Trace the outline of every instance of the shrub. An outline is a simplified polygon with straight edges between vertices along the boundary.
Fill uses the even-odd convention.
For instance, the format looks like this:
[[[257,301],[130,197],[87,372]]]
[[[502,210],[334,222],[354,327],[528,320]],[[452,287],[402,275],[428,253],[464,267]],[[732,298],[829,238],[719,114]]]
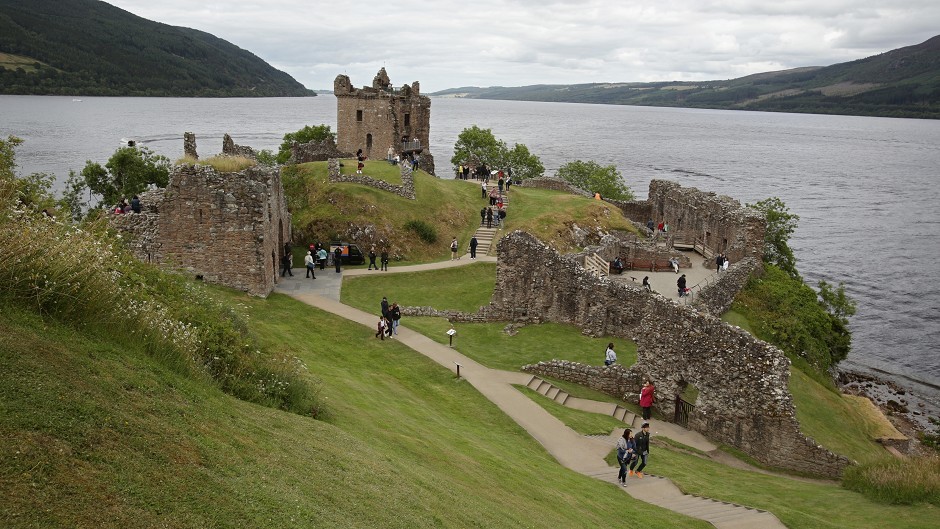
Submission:
[[[593,161],[586,162],[579,160],[563,164],[558,170],[555,176],[576,187],[592,193],[600,193],[602,197],[619,200],[633,200],[633,193],[623,180],[622,175],[614,165],[603,166]]]
[[[291,147],[294,142],[302,144],[314,141],[321,142],[331,138],[335,140],[335,133],[331,132],[330,126],[321,124],[316,126],[307,126],[293,133],[286,133],[275,158],[278,164],[286,164],[290,158],[291,154]]]
[[[438,238],[436,231],[433,226],[419,219],[415,219],[407,222],[404,227],[405,229],[414,233],[423,241],[429,244],[433,244],[437,242]]]
[[[899,459],[847,468],[843,478],[843,487],[861,493],[876,501],[891,504],[901,504],[906,505],[922,502],[927,502],[940,507],[940,456]]]

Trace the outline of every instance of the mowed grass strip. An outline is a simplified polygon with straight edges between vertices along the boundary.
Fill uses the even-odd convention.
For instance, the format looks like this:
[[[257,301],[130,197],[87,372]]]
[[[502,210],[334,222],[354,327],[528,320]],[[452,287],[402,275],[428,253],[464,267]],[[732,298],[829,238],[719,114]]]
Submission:
[[[552,323],[544,323],[536,325],[516,326],[517,334],[511,336],[505,332],[506,322],[490,323],[455,323],[454,349],[490,368],[517,371],[524,365],[556,359],[560,359],[602,366],[607,344],[614,341],[619,361],[625,365],[631,365],[636,362],[635,343],[619,338],[594,338],[585,336],[574,326]],[[402,319],[402,325],[442,343],[448,343],[446,332],[451,325],[445,318],[410,317]]]
[[[516,387],[547,411],[577,432],[583,435],[608,435],[614,430],[621,429],[629,427],[625,423],[607,415],[585,412],[566,407],[528,388]]]
[[[445,269],[411,273],[387,273],[379,271],[370,276],[354,276],[344,278],[341,293],[341,301],[362,310],[378,314],[382,297],[387,296],[389,303],[396,302],[403,306],[429,306],[439,310],[457,310],[467,312],[476,312],[480,307],[489,303],[495,287],[495,263],[476,263],[469,265]]]
[[[367,176],[377,180],[381,180],[396,185],[402,185],[401,172],[401,165],[393,165],[382,159],[365,159],[362,176]],[[341,159],[340,173],[343,175],[357,175],[358,160],[354,158],[348,159]]]

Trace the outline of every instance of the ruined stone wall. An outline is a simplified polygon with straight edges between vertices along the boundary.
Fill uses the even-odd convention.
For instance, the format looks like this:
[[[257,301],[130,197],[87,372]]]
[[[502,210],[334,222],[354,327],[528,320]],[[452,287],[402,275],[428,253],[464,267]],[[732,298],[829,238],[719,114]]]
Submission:
[[[409,164],[401,164],[400,168],[402,181],[402,185],[395,185],[385,181],[358,174],[348,175],[341,174],[341,170],[337,159],[330,159],[328,163],[328,173],[330,182],[337,182],[354,183],[368,186],[395,194],[412,200],[416,199],[412,172]]]
[[[198,159],[198,154],[196,148],[196,141],[195,134],[191,132],[184,132],[184,156],[194,159]]]
[[[821,448],[800,433],[788,387],[789,361],[782,351],[705,312],[679,305],[658,294],[587,273],[575,260],[559,254],[527,233],[517,231],[503,238],[498,245],[497,283],[490,306],[484,311],[491,317],[498,313],[507,321],[552,321],[576,325],[589,335],[630,337],[637,343],[638,355],[637,369],[650,376],[658,390],[660,410],[669,413],[668,404],[688,383],[700,390],[696,407],[690,419],[690,426],[713,439],[740,448],[765,464],[836,477],[848,461]],[[792,453],[797,446],[802,453]]]
[[[396,91],[392,86],[383,67],[376,76],[371,87],[354,88],[348,76],[339,74],[334,81],[334,94],[337,99],[337,146],[340,151],[354,153],[361,148],[369,159],[385,159],[390,146],[398,153],[401,149],[401,139],[406,136],[409,141],[418,139],[424,150],[420,153],[419,167],[434,175],[434,162],[429,143],[431,99],[421,95],[419,82],[414,82],[411,86],[405,85]]]
[[[326,161],[332,158],[350,158],[354,157],[354,153],[344,153],[338,150],[334,138],[329,138],[320,142],[310,142],[301,144],[294,142],[291,147],[291,156],[287,164],[296,164],[321,161]]]
[[[745,286],[752,274],[759,273],[763,270],[762,262],[754,258],[748,258],[740,262],[732,264],[727,271],[719,273],[716,281],[708,285],[698,292],[694,293],[693,306],[718,317],[728,310],[733,302],[735,297]]]
[[[593,197],[592,193],[573,186],[561,179],[548,177],[540,177],[538,178],[531,178],[523,180],[516,185],[529,188],[533,188],[555,190],[588,197]]]
[[[236,145],[230,135],[226,133],[223,137],[223,145],[222,154],[226,156],[239,156],[255,160],[257,160],[257,156],[254,150],[248,146]]]
[[[699,239],[716,252],[723,252],[733,261],[739,261],[751,256],[761,261],[763,254],[765,222],[761,214],[752,208],[743,207],[740,202],[732,198],[681,186],[677,183],[663,180],[651,180],[648,201],[651,207],[651,217],[657,222],[664,220],[669,223],[670,236],[690,242]]]
[[[522,366],[523,371],[541,376],[573,382],[615,397],[628,401],[637,401],[640,390],[645,379],[642,373],[638,370],[625,368],[617,363],[611,366],[596,366],[561,360],[554,360]],[[602,353],[598,352],[598,357],[602,358]]]
[[[251,168],[235,173],[220,173],[209,166],[179,165],[172,171],[167,189],[142,195],[143,212],[138,215],[115,216],[111,223],[125,233],[135,254],[140,258],[201,276],[207,281],[246,291],[255,295],[267,296],[273,290],[284,243],[290,240],[291,232],[290,218],[279,173],[275,168]]]
[[[645,228],[648,220],[654,219],[654,216],[651,203],[647,201],[625,201],[609,199],[604,200],[618,207],[627,218],[639,224]]]

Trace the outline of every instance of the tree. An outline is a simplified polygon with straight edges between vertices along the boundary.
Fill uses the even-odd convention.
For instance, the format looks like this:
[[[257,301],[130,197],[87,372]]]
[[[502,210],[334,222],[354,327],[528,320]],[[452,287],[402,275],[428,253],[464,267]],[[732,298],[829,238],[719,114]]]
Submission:
[[[321,142],[330,139],[335,140],[335,133],[331,132],[331,126],[322,124],[315,126],[307,126],[293,133],[286,133],[283,137],[283,141],[279,148],[276,158],[277,163],[284,164],[289,161],[291,154],[291,147],[294,142],[302,144],[312,142]]]
[[[511,174],[514,182],[530,178],[534,178],[542,176],[544,172],[544,167],[539,158],[535,155],[530,153],[529,149],[524,144],[515,144],[513,148],[505,150],[500,154],[502,158],[499,164],[500,168],[511,170]]]
[[[36,212],[54,207],[55,201],[51,192],[54,176],[46,173],[34,173],[22,177],[16,176],[15,150],[18,145],[22,144],[23,140],[11,135],[6,140],[0,139],[0,208],[14,201],[20,206]]]
[[[166,187],[169,178],[170,160],[164,156],[154,154],[146,147],[124,147],[118,149],[109,159],[104,167],[97,163],[89,160],[81,172],[86,184],[91,191],[101,196],[105,204],[116,204],[122,199],[143,192],[150,185]]]
[[[826,339],[833,365],[846,358],[851,349],[851,332],[848,326],[849,322],[848,318],[856,313],[857,305],[845,292],[844,283],[840,282],[838,288],[834,288],[827,282],[822,279],[819,283],[819,302],[829,315],[830,323],[829,333]]]
[[[504,143],[496,139],[491,129],[482,129],[474,125],[469,128],[465,128],[459,135],[454,147],[454,155],[450,160],[455,168],[459,165],[468,163],[485,164],[492,167],[498,165],[506,148]]]
[[[558,170],[556,177],[561,179],[578,188],[594,193],[599,193],[602,197],[620,200],[633,200],[635,196],[623,180],[621,174],[614,165],[602,166],[593,161],[584,162],[579,160],[563,164]]]
[[[776,197],[771,197],[747,206],[757,210],[762,213],[766,221],[764,252],[764,261],[776,266],[795,279],[801,279],[796,267],[796,259],[788,243],[790,237],[797,227],[799,216],[790,212],[784,202]]]
[[[57,204],[60,209],[68,212],[73,221],[80,221],[89,207],[89,204],[82,198],[87,189],[83,176],[70,169],[68,179],[66,180],[65,189]]]

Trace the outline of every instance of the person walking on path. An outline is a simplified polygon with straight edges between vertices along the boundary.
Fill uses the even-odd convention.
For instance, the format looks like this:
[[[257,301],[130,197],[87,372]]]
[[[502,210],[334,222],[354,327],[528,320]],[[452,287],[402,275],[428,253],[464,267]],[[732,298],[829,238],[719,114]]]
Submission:
[[[388,271],[389,254],[387,248],[384,248],[381,254],[380,258],[381,266],[381,270]]]
[[[389,318],[389,304],[387,300],[387,297],[383,297],[381,303],[380,302],[381,313],[384,318]]]
[[[646,289],[651,292],[652,292],[651,284],[650,284],[649,280],[649,276],[645,276],[643,279],[642,283],[642,287]]]
[[[486,209],[484,206],[481,210],[480,215],[481,213],[481,222],[480,227],[484,226],[486,217]]]
[[[636,456],[630,466],[629,475],[633,475],[639,478],[643,478],[643,470],[646,466],[649,452],[649,443],[650,435],[648,422],[643,422],[640,433],[637,433],[634,439],[636,450]],[[639,466],[636,465],[639,461]]]
[[[724,259],[723,254],[719,253],[716,257],[715,259],[716,267],[716,273],[720,273],[722,269],[724,263]]]
[[[318,256],[320,270],[324,270],[328,258],[328,254],[325,248],[321,247],[317,252],[317,258]]]
[[[458,254],[458,250],[459,246],[458,245],[457,238],[453,237],[450,248],[451,250],[452,256],[452,260],[456,260],[459,259]]]
[[[620,465],[618,476],[618,481],[622,486],[626,486],[627,470],[628,466],[632,459],[635,449],[635,442],[630,429],[625,429],[622,437],[618,439],[616,447],[617,449],[617,460]]]
[[[499,178],[497,183],[498,187],[499,193],[502,194],[505,182],[501,172],[500,173]]]
[[[367,270],[372,270],[373,268],[378,272],[379,268],[376,262],[377,255],[374,247],[371,247],[368,255],[369,259],[369,265]]]
[[[486,181],[484,180],[481,185],[482,193],[482,197],[480,198],[487,198],[487,188]]]
[[[655,387],[648,378],[644,383],[643,387],[641,390],[639,403],[642,409],[642,417],[645,421],[649,421],[651,417],[651,408],[655,399],[654,393]]]
[[[487,208],[486,213],[486,220],[487,228],[492,228],[493,214],[492,208]]]
[[[311,278],[316,279],[315,272],[315,267],[314,260],[310,251],[308,251],[305,256],[306,278]]]
[[[401,311],[399,306],[397,302],[393,302],[390,310],[391,320],[392,325],[391,328],[394,335],[398,335],[397,329],[400,323],[401,315]]]
[[[617,362],[617,357],[614,349],[614,345],[611,341],[607,347],[605,357],[604,365],[609,366]]]
[[[687,283],[685,274],[683,274],[678,278],[677,283],[679,297],[686,295],[686,285]]]
[[[476,252],[478,244],[477,237],[476,239],[475,234],[471,239],[469,245],[470,256],[471,260],[476,260]]]
[[[290,253],[285,253],[281,260],[282,268],[281,273],[281,277],[283,277],[287,274],[293,277],[292,270],[292,257]]]
[[[384,341],[386,325],[386,319],[384,316],[380,316],[377,325],[377,332],[375,333],[375,337],[380,339]]]
[[[340,274],[341,270],[342,248],[337,246],[333,253],[334,257],[335,272]]]

